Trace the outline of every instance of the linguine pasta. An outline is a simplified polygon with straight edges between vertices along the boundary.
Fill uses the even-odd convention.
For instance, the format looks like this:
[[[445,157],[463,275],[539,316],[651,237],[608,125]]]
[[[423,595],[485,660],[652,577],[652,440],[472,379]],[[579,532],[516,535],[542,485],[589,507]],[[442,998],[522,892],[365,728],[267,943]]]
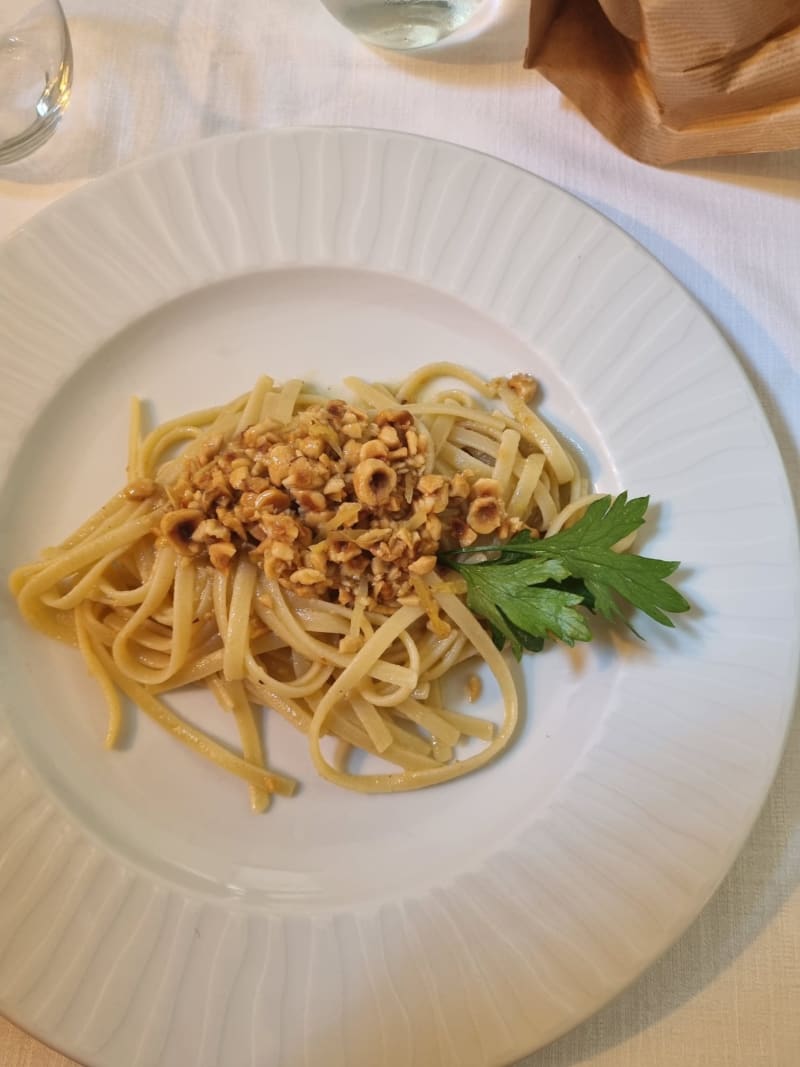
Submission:
[[[223,406],[191,413],[142,434],[139,404],[133,403],[126,486],[61,544],[13,573],[10,583],[23,615],[37,630],[78,647],[109,708],[106,744],[112,748],[121,731],[123,695],[181,742],[248,784],[253,810],[265,810],[273,794],[290,795],[296,783],[270,766],[262,739],[261,709],[280,715],[306,736],[314,769],[330,782],[366,793],[414,790],[463,775],[491,761],[510,742],[517,720],[517,695],[506,660],[464,601],[462,583],[437,564],[437,551],[504,539],[523,528],[546,536],[591,501],[570,455],[530,407],[536,384],[525,375],[489,381],[453,364],[424,366],[396,388],[347,378],[353,404],[320,396],[299,380],[279,385],[264,376],[249,393]],[[496,681],[504,712],[500,725],[444,705],[441,681],[454,667],[473,659],[484,662]],[[170,708],[169,694],[188,686],[204,686],[237,725],[241,750],[234,751],[196,728]],[[381,773],[355,773],[351,766],[355,749],[380,758],[388,767]],[[467,738],[482,742],[479,751],[463,756],[460,747]],[[335,757],[330,757],[326,736],[337,740]]]

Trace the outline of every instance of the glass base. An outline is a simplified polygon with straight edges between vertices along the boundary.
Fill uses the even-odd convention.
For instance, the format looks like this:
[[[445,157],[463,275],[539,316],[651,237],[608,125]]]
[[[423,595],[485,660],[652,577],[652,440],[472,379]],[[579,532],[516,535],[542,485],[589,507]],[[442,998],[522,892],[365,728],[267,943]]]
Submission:
[[[476,11],[482,0],[322,0],[326,7],[341,23],[368,43],[392,50],[412,50],[431,46],[464,25]]]
[[[56,76],[51,79],[35,107],[36,118],[28,127],[18,134],[0,142],[0,165],[14,162],[27,156],[46,142],[53,134],[69,102],[72,82],[72,53],[69,49]]]

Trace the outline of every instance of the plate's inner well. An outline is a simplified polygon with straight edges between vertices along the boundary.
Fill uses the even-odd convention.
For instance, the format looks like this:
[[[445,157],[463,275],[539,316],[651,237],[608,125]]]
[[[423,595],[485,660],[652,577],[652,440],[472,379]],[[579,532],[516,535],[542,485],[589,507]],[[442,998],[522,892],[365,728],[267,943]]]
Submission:
[[[506,755],[482,772],[443,786],[401,796],[364,796],[348,793],[318,779],[307,756],[305,740],[274,713],[265,718],[271,765],[301,781],[300,793],[290,801],[278,798],[266,816],[252,816],[240,784],[192,755],[134,708],[129,708],[123,748],[103,751],[105,703],[78,655],[27,629],[6,600],[15,692],[11,727],[43,778],[86,827],[111,847],[173,882],[198,885],[213,894],[239,893],[289,909],[321,907],[431,885],[476,863],[529,819],[571,768],[604,714],[604,701],[624,663],[624,656],[601,641],[579,651],[553,647],[539,657],[526,657],[517,674],[525,711],[519,733]],[[123,483],[129,396],[147,398],[149,415],[157,422],[246,392],[261,372],[280,379],[301,377],[346,396],[340,380],[349,374],[395,382],[417,364],[442,359],[459,362],[489,376],[525,369],[544,379],[541,411],[570,437],[596,483],[617,490],[599,438],[583,410],[550,367],[515,336],[453,298],[393,276],[337,269],[295,269],[250,275],[189,295],[134,323],[91,357],[64,385],[37,421],[15,463],[1,507],[10,519],[6,542],[12,566],[65,536]],[[177,696],[173,706],[213,734],[236,745],[236,731],[206,692]],[[490,677],[483,691],[481,714],[500,713]],[[454,681],[453,706],[465,705],[466,675]],[[591,677],[592,699],[584,690]]]

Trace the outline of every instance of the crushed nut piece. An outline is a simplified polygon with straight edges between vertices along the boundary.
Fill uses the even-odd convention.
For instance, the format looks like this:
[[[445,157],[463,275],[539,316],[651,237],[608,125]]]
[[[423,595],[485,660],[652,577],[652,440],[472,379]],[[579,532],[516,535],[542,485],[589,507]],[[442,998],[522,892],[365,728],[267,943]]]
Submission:
[[[373,438],[362,445],[359,449],[359,459],[362,461],[375,458],[384,459],[388,456],[388,449],[385,443],[381,439]]]
[[[489,534],[496,530],[501,524],[503,516],[501,502],[496,498],[489,496],[479,496],[470,505],[467,517],[467,524],[478,534]]]
[[[532,401],[536,393],[538,385],[537,381],[532,376],[522,373],[518,373],[511,376],[507,381],[508,387],[518,395],[527,404]]]
[[[357,497],[361,503],[373,509],[378,508],[388,501],[396,486],[397,480],[397,473],[387,463],[375,458],[363,459],[353,473],[353,486]]]
[[[200,511],[185,508],[169,512],[161,519],[160,530],[181,555],[194,555],[200,552],[201,546],[192,540],[195,531],[204,518],[204,514]]]
[[[491,497],[496,499],[500,497],[501,493],[499,484],[494,478],[480,478],[474,482],[471,492],[474,498],[481,497]]]
[[[420,557],[408,566],[408,571],[419,576],[423,576],[433,571],[436,565],[436,556],[432,555],[425,555]]]
[[[467,678],[467,698],[470,703],[474,703],[480,698],[482,691],[482,682],[479,676],[472,674]]]
[[[236,548],[232,543],[226,542],[218,542],[210,545],[208,549],[208,553],[211,564],[217,569],[223,571],[227,570],[231,561],[236,554]]]

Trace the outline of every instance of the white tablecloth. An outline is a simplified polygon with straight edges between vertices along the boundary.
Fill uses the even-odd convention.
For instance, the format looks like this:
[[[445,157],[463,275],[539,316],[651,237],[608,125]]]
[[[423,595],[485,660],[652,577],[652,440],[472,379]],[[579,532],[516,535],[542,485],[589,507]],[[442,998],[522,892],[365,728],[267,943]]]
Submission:
[[[487,0],[476,33],[433,51],[407,57],[368,49],[339,26],[314,0],[65,0],[76,56],[74,100],[54,140],[26,161],[0,169],[0,238],[66,192],[97,176],[162,149],[223,132],[278,125],[329,124],[392,128],[452,140],[524,166],[574,193],[620,224],[655,254],[707,308],[734,346],[767,411],[794,486],[800,485],[800,152],[694,162],[661,170],[635,163],[607,143],[541,78],[522,69],[527,0]],[[749,843],[716,897],[677,945],[611,1005],[562,1040],[523,1061],[529,1067],[799,1067],[800,1057],[800,729],[796,726],[774,788]],[[0,1021],[0,1066],[59,1067],[70,1062]]]

